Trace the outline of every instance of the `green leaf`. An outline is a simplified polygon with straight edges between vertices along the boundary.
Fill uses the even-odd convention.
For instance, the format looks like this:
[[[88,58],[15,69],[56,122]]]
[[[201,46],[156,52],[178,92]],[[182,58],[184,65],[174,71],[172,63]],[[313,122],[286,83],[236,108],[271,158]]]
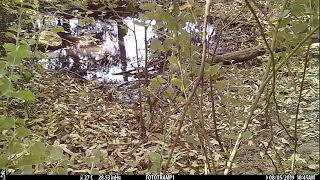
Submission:
[[[27,90],[21,90],[19,91],[18,91],[14,93],[14,97],[16,97],[24,101],[31,102],[35,101],[36,97],[35,99],[35,96],[31,91]]]
[[[39,142],[35,142],[30,148],[30,154],[35,155],[41,157],[45,157],[51,155],[46,153],[47,149],[48,148],[46,148],[44,143]]]
[[[33,174],[33,170],[32,165],[26,165],[22,167],[22,174],[27,175],[32,175]]]
[[[185,98],[181,96],[178,96],[178,98],[177,96],[175,100],[179,103],[185,102]]]
[[[175,97],[176,93],[172,87],[170,87],[166,88],[166,90],[164,92],[164,96],[168,98],[169,99],[173,99]]]
[[[42,31],[39,36],[39,43],[46,46],[60,46],[62,43],[62,39],[59,35],[54,32],[50,31]]]
[[[6,167],[9,161],[8,162],[8,157],[5,153],[5,155],[1,155],[0,158],[0,168],[2,169],[6,169]]]
[[[54,27],[51,31],[55,33],[62,32],[64,32],[64,28],[61,26],[56,26],[58,27]]]
[[[20,76],[16,74],[13,74],[13,76],[12,74],[10,78],[12,82],[17,82],[20,78]]]
[[[171,64],[178,65],[178,60],[176,56],[170,56],[168,59]]]
[[[187,135],[185,138],[186,142],[189,144],[195,144],[196,145],[200,143],[194,139],[196,138],[192,135]]]
[[[7,130],[14,127],[15,123],[15,119],[10,117],[9,117],[4,116],[0,117],[0,130]]]
[[[208,75],[214,76],[219,74],[220,72],[221,65],[217,64],[216,65],[210,66],[206,69],[205,74]]]
[[[158,75],[155,79],[155,81],[161,84],[162,84],[166,83],[166,80],[160,76]]]
[[[22,126],[26,125],[26,122],[25,124],[26,120],[18,118],[16,118],[15,121],[16,124],[19,125],[24,125]]]
[[[174,77],[174,78],[171,79],[171,84],[172,84],[180,88],[182,85],[182,81],[179,79]]]
[[[149,11],[154,12],[156,8],[156,4],[154,3],[141,3],[140,8],[141,6],[141,10],[142,9],[145,11]]]
[[[159,173],[161,166],[162,161],[162,157],[161,154],[154,152],[150,152],[149,157],[149,159],[152,163],[152,165],[150,169],[149,170],[150,172],[154,172]]]
[[[31,52],[31,47],[27,44],[23,44],[19,45],[17,53],[17,58],[20,59],[24,59],[30,56]]]
[[[6,70],[7,64],[7,62],[3,61],[0,61],[0,80],[2,76],[3,77],[7,72]]]
[[[16,35],[10,32],[6,32],[5,35],[6,37],[11,38],[15,40],[17,39]]]
[[[302,4],[296,3],[292,3],[292,5],[290,7],[290,12],[295,15],[299,15],[300,13],[304,11],[304,6]]]
[[[19,64],[20,63],[22,59],[24,59],[28,58],[32,54],[30,45],[25,44],[20,44],[13,52],[13,46],[12,45],[6,46],[7,50],[9,51],[6,58],[5,58],[9,63],[11,66],[15,66]]]
[[[10,14],[16,14],[14,15],[18,14],[18,11],[7,6],[3,6],[4,9]]]
[[[67,168],[62,167],[58,167],[55,169],[55,173],[58,175],[68,175],[68,173]]]
[[[100,173],[99,174],[99,169],[97,168],[93,168],[90,174],[95,175],[99,175]]]
[[[241,101],[232,97],[228,96],[220,96],[221,102],[224,104],[238,105],[241,104]]]
[[[58,146],[55,146],[51,148],[51,150],[50,157],[55,160],[59,160],[62,159],[63,152],[62,148]]]
[[[7,52],[11,52],[15,51],[17,47],[16,46],[15,44],[11,43],[7,43],[3,45],[3,46]]]
[[[28,82],[31,80],[32,75],[26,68],[22,68],[21,72],[25,80]]]
[[[252,133],[249,131],[245,131],[242,136],[244,140],[245,139],[250,139],[248,138],[252,137]]]
[[[217,112],[221,114],[222,114],[226,113],[226,109],[223,107],[221,106],[217,108]]]
[[[299,34],[305,32],[306,32],[307,28],[308,28],[308,24],[307,23],[295,22],[293,23],[292,24],[292,28],[295,33]]]
[[[224,80],[220,81],[217,81],[214,85],[215,88],[219,91],[223,91],[228,84],[228,81]]]
[[[24,155],[18,160],[18,164],[16,165],[21,166],[34,165],[39,164],[44,162],[44,158],[41,158],[41,156],[34,154],[30,155],[32,154],[28,155]]]
[[[21,128],[16,129],[16,137],[19,138],[23,138],[30,135],[31,134],[31,130],[28,129],[24,127],[19,127]]]
[[[161,46],[161,41],[157,38],[156,38],[152,40],[150,46],[150,51],[154,52],[155,51],[159,50]]]
[[[132,1],[128,4],[130,5],[127,5],[127,7],[128,11],[133,13],[134,12],[136,8],[135,9],[136,3],[135,5],[134,1]]]
[[[154,152],[150,152],[149,156],[149,160],[154,163],[157,163],[162,162],[162,158],[161,154]]]
[[[238,136],[236,135],[230,134],[226,134],[222,137],[226,139],[236,140]]]
[[[103,153],[97,148],[92,150],[92,155],[98,158],[103,158]]]
[[[23,151],[23,147],[21,143],[16,142],[12,142],[8,147],[7,151],[11,154],[17,154]]]
[[[168,50],[172,49],[174,43],[173,40],[174,39],[168,38],[164,40],[163,44],[164,50]]]
[[[86,157],[85,160],[86,164],[91,167],[91,166],[95,166],[99,164],[100,162],[100,158],[96,157]]]

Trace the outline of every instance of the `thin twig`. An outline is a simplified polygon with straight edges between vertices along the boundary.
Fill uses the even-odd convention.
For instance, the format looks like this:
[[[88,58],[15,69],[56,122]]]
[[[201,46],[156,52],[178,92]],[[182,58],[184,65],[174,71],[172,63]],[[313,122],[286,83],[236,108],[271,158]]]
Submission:
[[[216,169],[213,156],[212,157],[212,153],[210,149],[213,147],[210,141],[210,139],[207,132],[205,128],[205,124],[203,114],[203,93],[204,89],[203,82],[201,84],[201,93],[199,102],[200,112],[200,126],[202,130],[203,131],[201,131],[204,138],[204,139],[208,145],[209,152],[209,154],[207,150],[204,143],[204,151],[206,159],[206,162],[208,165],[209,170],[215,174],[216,174]],[[211,170],[211,166],[209,162],[208,153],[209,155],[211,159],[212,164],[212,168]]]
[[[225,169],[224,174],[228,174],[231,169],[232,165],[238,149],[240,145],[240,143],[242,139],[243,134],[247,129],[253,115],[254,111],[255,110],[257,106],[261,96],[266,86],[273,76],[274,75],[266,75],[267,78],[266,79],[262,81],[262,83],[258,90],[258,91],[255,96],[254,100],[249,110],[249,114],[239,134],[233,149],[231,153],[227,164],[227,168]],[[279,70],[283,65],[283,64],[289,60],[304,43],[319,29],[319,24],[317,27],[312,30],[311,31],[309,34],[307,34],[305,38],[299,42],[299,44],[285,57],[283,61],[282,60],[276,68],[275,67],[275,72]]]
[[[141,136],[144,137],[146,136],[146,130],[145,123],[143,115],[142,99],[142,95],[140,90],[139,92],[139,120],[141,132]],[[133,30],[135,42],[136,58],[138,66],[138,75],[140,72],[139,73],[140,66],[138,52],[137,38],[136,35],[135,24],[133,24]],[[138,84],[139,82],[139,87],[141,87],[141,83],[140,76],[138,76],[139,79]]]
[[[298,125],[298,117],[300,104],[302,96],[302,92],[303,90],[305,77],[306,71],[308,64],[309,57],[310,51],[311,43],[309,43],[305,58],[304,64],[303,75],[302,77],[300,89],[299,96],[298,100],[297,105],[295,116],[294,133],[294,149],[292,162],[291,167],[291,172],[294,173],[295,173],[295,165],[296,157],[298,142],[298,131],[297,127]]]
[[[200,69],[198,76],[192,90],[184,104],[184,110],[178,126],[176,136],[173,142],[172,146],[170,150],[168,159],[164,167],[164,173],[166,173],[168,168],[178,139],[180,135],[180,131],[182,127],[186,113],[186,112],[197,89],[200,83],[203,78],[204,74],[205,63],[207,58],[207,29],[208,17],[210,9],[211,0],[206,0],[205,10],[204,19],[204,25],[202,39],[203,48],[202,51],[202,57]]]
[[[274,137],[273,124],[272,119],[269,115],[268,111],[270,106],[270,100],[271,96],[266,96],[268,97],[267,100],[266,105],[267,103],[267,107],[265,111],[266,111],[266,116],[265,114],[267,121],[268,124],[269,122],[270,132],[270,139],[266,148],[263,143],[263,147],[265,148],[265,153],[271,161],[271,162],[275,169],[275,174],[278,174],[278,170],[277,166],[275,162],[269,154],[268,151],[269,148],[273,142]],[[273,93],[272,91],[271,89],[271,93]],[[272,111],[272,108],[271,109]]]

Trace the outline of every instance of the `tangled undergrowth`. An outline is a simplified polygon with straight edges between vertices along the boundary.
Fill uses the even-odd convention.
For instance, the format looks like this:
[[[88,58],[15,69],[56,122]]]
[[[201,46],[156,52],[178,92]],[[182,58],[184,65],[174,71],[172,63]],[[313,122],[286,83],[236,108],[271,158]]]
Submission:
[[[39,87],[37,95],[37,102],[31,106],[28,125],[34,133],[33,138],[43,140],[48,143],[59,145],[70,159],[67,171],[72,174],[83,173],[106,173],[139,174],[153,171],[158,172],[155,165],[162,158],[166,159],[166,153],[171,139],[161,133],[149,132],[147,141],[140,137],[137,114],[135,104],[125,103],[120,103],[124,92],[118,91],[113,87],[102,86],[95,82],[82,80],[72,77],[65,73],[46,72],[38,82]],[[217,106],[218,129],[225,143],[226,148],[231,148],[232,136],[243,123],[241,114],[236,112],[244,110],[235,107],[241,103],[246,107],[252,97],[251,94],[257,90],[257,80],[262,67],[254,67],[250,69],[235,65],[224,67],[223,78],[215,84],[216,90],[223,89],[223,93],[217,94],[219,96]],[[316,59],[313,59],[308,71],[307,82],[304,93],[299,121],[299,172],[311,174],[318,172],[319,151],[318,102],[319,83],[313,80],[317,77]],[[260,174],[272,173],[273,167],[262,146],[268,144],[267,140],[270,135],[269,129],[264,127],[263,105],[261,105],[251,125],[247,143],[243,144],[234,168],[234,174]],[[201,145],[195,133],[196,129],[191,124],[190,120],[183,128],[184,136],[180,139],[174,159],[173,165],[170,172],[181,174],[202,174],[206,172],[203,166],[204,156],[201,152]],[[297,98],[296,85],[291,88],[280,90],[285,95],[280,97],[279,102],[281,119],[290,132],[293,128],[292,122]],[[281,127],[275,126],[275,146],[283,163],[282,167],[287,167],[292,149],[290,139]],[[214,137],[209,102],[206,98],[204,102],[207,132],[213,145],[214,158],[220,170],[224,168],[224,153],[220,151],[218,143]],[[293,83],[295,77],[287,76],[279,79],[279,90],[282,83]],[[166,125],[172,129],[180,113],[171,116]],[[11,106],[16,108],[10,111],[19,116],[19,106]],[[228,101],[222,98],[227,94],[235,99]],[[154,152],[163,153],[163,157],[158,157]],[[42,168],[47,169],[53,165],[47,164]],[[230,106],[226,107],[225,102],[231,102]],[[299,75],[300,70],[292,70]],[[195,116],[193,120],[198,121],[199,117]]]
[[[23,139],[21,144],[27,142],[43,142],[47,145],[54,145],[49,154],[59,162],[31,160],[28,152],[13,145],[8,147],[13,149],[6,158],[26,157],[23,162],[17,161],[24,166],[9,166],[9,173],[50,174],[81,174],[85,173],[98,174],[135,174],[160,173],[169,156],[178,123],[182,115],[186,119],[181,129],[182,134],[178,140],[168,172],[178,174],[208,174],[209,169],[208,164],[215,162],[216,174],[222,174],[238,134],[244,123],[255,94],[262,82],[260,81],[264,72],[268,54],[243,63],[219,66],[219,72],[213,86],[214,90],[211,94],[207,77],[202,88],[196,94],[185,117],[182,110],[168,116],[180,102],[163,103],[166,97],[159,93],[161,101],[154,105],[152,121],[146,101],[147,94],[139,101],[139,89],[102,84],[81,79],[63,71],[54,72],[50,71],[43,72],[40,77],[33,78],[30,83],[19,85],[31,87],[36,96],[36,102],[23,102],[18,99],[9,100],[4,98],[0,99],[0,114],[25,119],[27,128],[30,135],[30,139]],[[232,169],[232,174],[254,174],[291,173],[290,168],[294,146],[293,136],[295,129],[294,122],[304,65],[302,59],[306,50],[304,49],[291,58],[277,74],[275,99],[277,104],[269,104],[267,97],[271,90],[267,88],[258,104],[248,129],[244,134],[242,142]],[[298,120],[298,144],[296,159],[296,172],[300,174],[316,174],[319,170],[319,103],[318,50],[312,49],[312,57],[309,61],[301,98]],[[253,17],[249,11],[245,12],[232,4],[217,3],[216,8],[222,11],[233,11],[231,7],[235,7],[240,15],[222,34],[218,54],[222,54],[263,44]],[[179,85],[173,83],[172,79],[178,80],[179,76],[174,71],[164,75],[162,80],[174,89],[174,94],[183,98]],[[237,13],[225,18],[218,12],[217,24],[222,26],[230,22],[232,17],[237,17]],[[147,133],[144,137],[141,131],[140,118],[141,107],[143,110],[142,119],[146,120]],[[263,8],[257,14],[266,28],[269,26]],[[215,111],[212,110],[212,103],[210,97],[213,93],[215,104]],[[40,145],[35,148],[25,148],[29,150],[39,150]],[[287,55],[279,51],[279,58]],[[217,140],[216,131],[222,140]],[[214,116],[218,126],[214,126]],[[195,47],[195,53],[201,47]],[[4,161],[1,155],[0,164]],[[189,79],[191,87],[193,79]],[[209,142],[203,143],[206,138]]]

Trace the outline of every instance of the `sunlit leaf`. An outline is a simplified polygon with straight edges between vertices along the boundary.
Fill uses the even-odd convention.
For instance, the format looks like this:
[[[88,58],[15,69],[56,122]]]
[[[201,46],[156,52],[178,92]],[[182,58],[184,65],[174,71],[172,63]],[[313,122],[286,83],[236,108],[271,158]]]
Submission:
[[[160,76],[157,76],[155,79],[155,81],[161,84],[166,83],[166,80]]]
[[[7,52],[12,52],[16,50],[17,48],[15,44],[11,43],[7,43],[2,46],[6,49]]]
[[[90,174],[95,175],[99,175],[100,173],[99,174],[99,169],[98,168],[94,168],[92,169]]]
[[[44,159],[40,157],[42,156],[40,156],[35,154],[31,155],[31,154],[29,155],[23,155],[19,160],[17,165],[20,166],[34,165],[44,162]]]
[[[20,76],[16,74],[13,74],[13,76],[12,74],[10,78],[12,82],[16,82],[17,81],[20,79]]]
[[[170,56],[168,59],[171,64],[178,65],[178,60],[176,56]]]
[[[179,79],[174,77],[174,78],[171,79],[171,84],[176,85],[174,86],[181,87],[182,85],[182,81]]]
[[[5,36],[14,40],[18,39],[17,38],[16,35],[10,32],[6,32],[5,35]]]
[[[16,137],[19,138],[23,138],[30,135],[31,134],[31,130],[24,127],[19,127],[21,128],[16,129]]]
[[[60,160],[62,158],[63,152],[62,148],[58,146],[55,146],[51,148],[51,153],[50,157],[55,160]]]
[[[1,94],[6,96],[10,96],[11,92],[12,94],[13,87],[11,81],[6,77],[2,78],[0,80],[0,90]]]
[[[161,154],[154,152],[150,152],[149,156],[149,160],[154,163],[158,163],[162,161],[162,157]]]
[[[61,37],[54,32],[50,31],[42,31],[39,36],[39,43],[44,45],[47,46],[60,46],[62,44],[62,40]]]
[[[67,168],[62,167],[58,167],[55,169],[55,173],[58,175],[67,175],[68,173]]]
[[[250,139],[248,138],[252,137],[252,133],[249,131],[245,131],[242,136],[244,140],[245,139]]]
[[[0,116],[0,130],[6,130],[12,128],[15,124],[15,119],[10,117],[2,116]]]
[[[175,100],[179,103],[185,102],[185,98],[181,96],[177,96]]]
[[[7,150],[9,153],[14,154],[22,152],[23,148],[22,144],[18,142],[13,142],[11,143],[10,143]]]
[[[47,159],[50,155],[50,148],[46,148],[45,144],[41,142],[36,142],[30,146],[30,154],[38,156],[42,159],[40,160],[45,160],[46,157]]]
[[[141,3],[140,7],[145,11],[149,11],[153,12],[156,8],[156,4],[154,3]]]
[[[9,162],[8,159],[7,155],[1,155],[0,158],[0,168],[5,168],[8,162]]]
[[[295,22],[296,23],[292,23],[292,28],[294,32],[298,34],[301,33],[305,32],[307,30],[308,26],[308,25],[307,23]]]
[[[86,156],[85,161],[88,166],[94,166],[100,163],[100,158],[96,157],[87,157]]]
[[[27,175],[32,175],[33,174],[33,170],[32,165],[24,165],[26,166],[22,166],[22,174]]]
[[[52,29],[51,31],[55,33],[64,32],[64,28],[62,26],[58,26],[53,28]]]
[[[34,94],[32,94],[34,93],[28,90],[21,90],[19,91],[18,91],[14,93],[14,97],[16,97],[20,99],[28,102],[32,102],[36,99]]]

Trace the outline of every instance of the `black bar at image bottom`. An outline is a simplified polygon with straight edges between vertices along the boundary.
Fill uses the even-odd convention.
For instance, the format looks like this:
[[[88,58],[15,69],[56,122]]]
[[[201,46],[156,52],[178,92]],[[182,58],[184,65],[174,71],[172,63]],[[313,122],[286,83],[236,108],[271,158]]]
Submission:
[[[220,179],[221,178],[225,179],[226,178],[235,179],[242,178],[256,180],[313,180],[319,180],[319,175],[172,175],[168,174],[166,175],[163,174],[159,175],[10,175],[0,176],[0,180],[26,179],[40,179],[51,180],[49,179],[60,180],[64,179],[73,180],[127,180],[131,179],[152,180],[180,180],[191,178],[198,178],[211,180],[216,178]]]

